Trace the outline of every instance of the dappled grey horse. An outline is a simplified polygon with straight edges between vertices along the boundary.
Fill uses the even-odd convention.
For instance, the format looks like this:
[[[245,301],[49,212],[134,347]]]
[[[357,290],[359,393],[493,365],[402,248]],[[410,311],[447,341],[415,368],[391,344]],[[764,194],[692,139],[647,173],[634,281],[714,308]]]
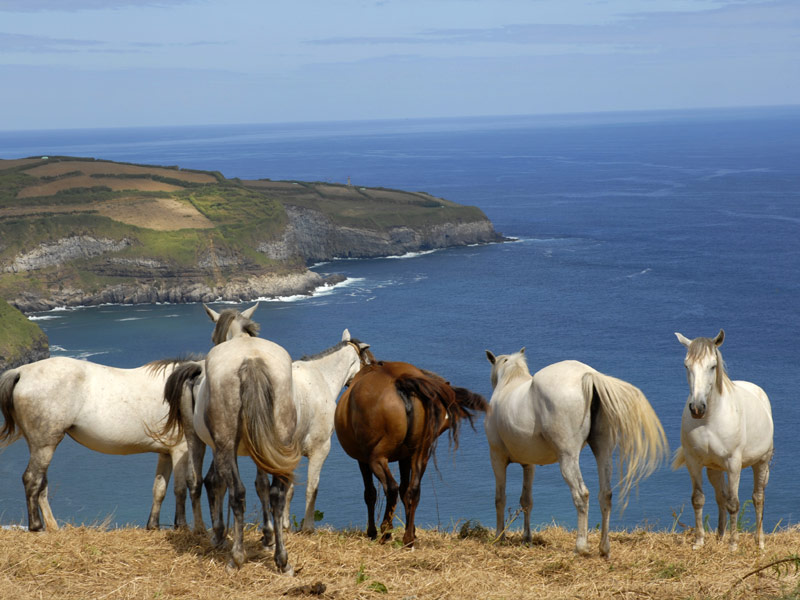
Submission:
[[[176,498],[175,527],[186,526],[185,507],[187,484],[187,442],[182,434],[157,435],[169,413],[163,402],[163,391],[166,380],[181,360],[162,360],[132,369],[120,369],[66,357],[52,357],[6,371],[0,378],[0,406],[5,422],[0,434],[0,444],[8,445],[22,435],[28,443],[31,457],[23,476],[30,531],[59,529],[48,502],[47,471],[56,448],[66,434],[89,449],[109,454],[158,453],[159,457],[153,489],[153,502],[147,525],[148,529],[158,529],[160,509],[171,473],[175,473],[174,489]],[[199,497],[192,497],[195,531],[205,531]]]

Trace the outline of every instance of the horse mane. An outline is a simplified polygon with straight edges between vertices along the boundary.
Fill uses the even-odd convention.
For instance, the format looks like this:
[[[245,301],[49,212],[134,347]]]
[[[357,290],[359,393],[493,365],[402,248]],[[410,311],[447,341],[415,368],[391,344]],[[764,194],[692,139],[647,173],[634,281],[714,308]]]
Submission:
[[[363,342],[356,338],[352,338],[348,341],[341,341],[334,346],[312,355],[304,355],[299,360],[304,362],[316,360],[334,353],[350,343],[354,343],[356,346],[360,346]],[[374,357],[368,348],[367,349],[361,350],[360,353],[368,353],[368,357],[374,361]]]
[[[254,321],[246,317],[242,316],[240,312],[234,309],[224,309],[220,314],[212,334],[212,344],[217,345],[225,341],[232,322],[239,316],[244,322],[242,328],[245,333],[252,337],[256,337],[260,329],[260,325]]]
[[[171,367],[178,367],[188,362],[194,362],[203,361],[205,358],[205,354],[201,353],[190,353],[177,357],[165,358],[152,361],[144,365],[152,375],[164,374]]]
[[[696,362],[708,355],[715,355],[717,362],[715,385],[718,393],[732,389],[733,384],[727,373],[726,365],[719,348],[711,338],[700,337],[693,340],[688,347],[686,359],[690,362]]]
[[[525,356],[521,353],[507,355],[505,363],[492,370],[492,375],[491,375],[493,387],[496,387],[499,382],[506,382],[511,379],[519,377],[531,377]],[[498,378],[498,371],[500,371],[500,375]]]

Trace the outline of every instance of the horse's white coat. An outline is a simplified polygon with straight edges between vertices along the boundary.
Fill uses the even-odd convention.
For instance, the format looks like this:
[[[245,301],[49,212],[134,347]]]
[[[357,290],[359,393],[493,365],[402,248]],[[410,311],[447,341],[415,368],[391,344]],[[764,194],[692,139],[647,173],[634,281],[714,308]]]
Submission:
[[[770,402],[766,394],[759,386],[747,381],[731,381],[727,376],[719,348],[725,337],[721,330],[715,339],[701,338],[690,340],[678,332],[675,337],[688,349],[685,361],[690,391],[682,416],[681,433],[681,446],[676,452],[673,469],[686,464],[692,483],[692,501],[696,520],[694,548],[700,548],[704,544],[702,472],[704,466],[714,488],[719,511],[718,520],[718,536],[723,539],[726,528],[726,512],[730,514],[731,549],[735,550],[738,542],[737,519],[739,508],[738,490],[741,468],[752,467],[754,475],[753,501],[756,514],[756,541],[760,549],[764,547],[763,524],[764,489],[768,481],[769,465],[773,452],[773,425]]]
[[[171,471],[175,471],[176,502],[184,504],[186,492],[187,446],[184,436],[154,435],[162,426],[167,414],[167,408],[163,401],[164,384],[173,366],[154,369],[145,366],[132,369],[120,369],[65,357],[53,357],[25,365],[7,372],[9,377],[19,373],[19,379],[12,392],[15,419],[31,450],[31,457],[25,476],[31,526],[36,529],[39,508],[32,496],[40,496],[45,500],[39,504],[48,530],[58,528],[47,501],[46,472],[56,448],[66,434],[88,448],[102,453],[123,455],[155,451],[160,454],[153,490],[154,497],[148,527],[157,527],[159,514]],[[179,506],[175,515],[183,514],[184,508]],[[195,519],[199,513],[199,505],[195,510]],[[42,481],[45,487],[38,491]]]
[[[524,542],[531,541],[530,514],[532,506],[532,485],[535,466],[559,462],[562,474],[571,491],[578,515],[576,551],[581,554],[588,554],[588,491],[580,473],[579,454],[588,441],[597,459],[600,487],[599,499],[602,515],[600,554],[609,555],[608,533],[611,504],[612,451],[619,445],[621,462],[625,473],[621,478],[623,499],[634,484],[654,470],[666,453],[666,441],[662,427],[643,394],[631,384],[603,374],[578,361],[564,361],[547,366],[531,376],[524,358],[524,349],[516,354],[495,356],[487,350],[487,356],[492,364],[493,393],[484,423],[496,482],[497,535],[503,537],[505,526],[504,522],[506,471],[509,462],[520,463],[523,467],[523,489],[520,501],[524,514]],[[598,401],[594,421],[592,417],[593,397]]]

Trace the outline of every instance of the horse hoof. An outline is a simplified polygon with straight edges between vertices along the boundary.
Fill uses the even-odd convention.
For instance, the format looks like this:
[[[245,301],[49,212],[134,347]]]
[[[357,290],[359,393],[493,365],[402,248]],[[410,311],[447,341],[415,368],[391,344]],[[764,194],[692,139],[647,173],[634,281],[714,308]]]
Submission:
[[[279,568],[279,572],[284,575],[288,577],[293,577],[295,573],[293,566],[291,564],[287,563],[283,568]]]
[[[273,542],[269,544],[265,542],[262,539],[262,549],[265,551],[274,552],[275,548],[275,543]]]

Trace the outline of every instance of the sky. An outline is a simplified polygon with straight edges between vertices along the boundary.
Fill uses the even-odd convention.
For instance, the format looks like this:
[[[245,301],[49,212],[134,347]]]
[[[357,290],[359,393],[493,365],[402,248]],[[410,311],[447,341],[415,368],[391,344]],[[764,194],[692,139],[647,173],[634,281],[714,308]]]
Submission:
[[[800,104],[800,0],[12,0],[0,0],[0,130],[297,122],[569,113]]]

